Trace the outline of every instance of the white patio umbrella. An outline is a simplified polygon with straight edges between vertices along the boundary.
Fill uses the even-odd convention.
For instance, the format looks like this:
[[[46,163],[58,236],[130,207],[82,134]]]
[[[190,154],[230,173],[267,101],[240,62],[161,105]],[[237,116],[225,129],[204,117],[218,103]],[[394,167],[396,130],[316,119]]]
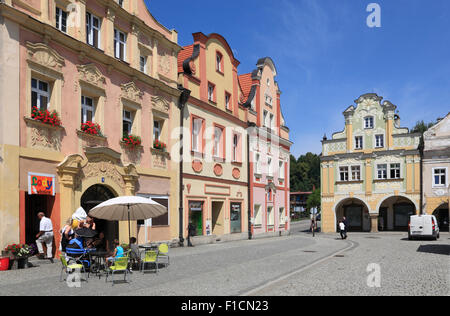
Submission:
[[[130,237],[130,221],[151,219],[149,218],[155,218],[167,213],[167,208],[149,198],[145,198],[136,196],[122,196],[104,202],[95,207],[89,212],[89,216],[100,219],[111,221],[128,221],[129,235]]]

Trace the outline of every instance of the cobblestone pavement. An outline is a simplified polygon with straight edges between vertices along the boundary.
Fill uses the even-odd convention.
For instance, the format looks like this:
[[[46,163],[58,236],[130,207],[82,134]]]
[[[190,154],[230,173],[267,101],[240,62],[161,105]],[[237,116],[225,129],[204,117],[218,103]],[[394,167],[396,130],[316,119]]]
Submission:
[[[449,294],[449,258],[448,249],[450,235],[442,236],[440,242],[428,241],[404,241],[404,235],[364,235],[350,234],[350,241],[337,240],[337,235],[318,234],[315,238],[303,231],[310,225],[306,222],[294,224],[291,236],[240,241],[187,248],[175,248],[170,250],[171,263],[169,267],[160,269],[159,274],[149,273],[144,275],[136,271],[130,277],[131,283],[119,283],[114,286],[103,277],[99,279],[91,276],[88,283],[82,281],[81,288],[71,288],[64,282],[59,282],[61,263],[35,262],[39,266],[24,270],[0,272],[0,295],[174,295],[205,296],[223,295],[227,296],[252,294],[263,295],[358,294],[426,294]],[[366,267],[371,262],[380,263],[382,271],[381,289],[371,289],[366,286]],[[345,256],[336,259],[336,254]]]
[[[344,295],[348,296],[359,295],[370,296],[397,295],[401,296],[410,295],[419,296],[450,295],[450,235],[446,233],[441,233],[440,241],[424,240],[409,241],[403,233],[355,234],[350,233],[348,240],[354,243],[355,247],[342,253],[343,256],[334,257],[318,265],[291,276],[286,280],[271,285],[252,293],[254,295],[272,296],[283,295],[297,296],[310,295]],[[371,276],[374,270],[367,270],[372,262],[380,266],[380,287],[369,287],[367,280],[375,281]],[[332,238],[332,236],[323,236],[323,238]]]

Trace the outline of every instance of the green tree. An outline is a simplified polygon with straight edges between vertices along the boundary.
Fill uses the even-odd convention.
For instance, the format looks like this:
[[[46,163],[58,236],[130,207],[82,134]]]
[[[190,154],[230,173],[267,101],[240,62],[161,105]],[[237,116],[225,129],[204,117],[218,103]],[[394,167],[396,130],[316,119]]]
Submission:
[[[321,193],[320,189],[315,189],[312,194],[308,196],[307,203],[307,209],[310,210],[310,209],[315,207],[319,209],[320,209],[321,203]]]
[[[291,155],[290,160],[291,163],[290,168],[290,179],[291,191],[301,191],[305,192],[312,191],[316,188],[320,187],[320,158],[318,155],[311,153],[307,153],[306,155],[302,155],[297,159]]]

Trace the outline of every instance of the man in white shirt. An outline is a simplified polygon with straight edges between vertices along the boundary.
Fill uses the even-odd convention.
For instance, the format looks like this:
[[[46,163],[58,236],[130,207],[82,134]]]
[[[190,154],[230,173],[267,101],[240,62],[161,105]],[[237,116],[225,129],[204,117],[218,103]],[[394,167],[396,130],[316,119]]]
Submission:
[[[45,213],[41,212],[37,214],[40,221],[40,227],[39,232],[36,236],[37,240],[36,241],[39,253],[39,256],[42,258],[44,254],[43,248],[42,244],[45,243],[47,248],[47,257],[45,258],[52,260],[53,256],[52,252],[53,236],[53,227],[52,223],[50,219],[45,217]]]

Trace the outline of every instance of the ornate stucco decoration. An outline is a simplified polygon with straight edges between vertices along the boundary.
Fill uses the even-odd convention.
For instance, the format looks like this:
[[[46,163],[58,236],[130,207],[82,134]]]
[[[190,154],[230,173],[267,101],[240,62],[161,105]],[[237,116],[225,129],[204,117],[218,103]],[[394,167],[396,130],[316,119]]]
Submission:
[[[169,115],[170,107],[170,103],[165,97],[157,95],[158,96],[152,96],[152,104],[153,110]]]
[[[143,96],[143,92],[138,88],[134,82],[130,82],[130,83],[123,84],[121,85],[122,93],[121,97],[127,100],[137,104],[141,105],[142,100]]]
[[[95,65],[91,63],[91,64],[82,65],[78,65],[77,67],[79,75],[79,80],[83,82],[87,83],[93,86],[102,90],[106,89],[105,88],[106,83],[106,79]]]
[[[64,58],[58,54],[55,50],[51,48],[47,45],[43,43],[35,43],[27,42],[26,46],[27,48],[28,61],[37,64],[46,68],[49,68],[60,73],[62,72],[62,69],[65,64]]]
[[[171,58],[172,58],[171,54],[167,50],[162,48],[163,47],[158,47],[159,62],[158,63],[158,71],[162,74],[167,77],[170,77],[171,72],[172,68],[172,63]]]
[[[126,166],[123,166],[120,159],[120,153],[114,151],[108,148],[86,148],[86,158],[77,154],[66,157],[64,161],[58,165],[58,173],[63,184],[73,187],[74,190],[80,190],[82,186],[82,182],[86,179],[95,178],[106,178],[115,183],[125,192],[126,187],[130,192],[134,191],[134,187],[139,176],[134,165],[130,164]]]

